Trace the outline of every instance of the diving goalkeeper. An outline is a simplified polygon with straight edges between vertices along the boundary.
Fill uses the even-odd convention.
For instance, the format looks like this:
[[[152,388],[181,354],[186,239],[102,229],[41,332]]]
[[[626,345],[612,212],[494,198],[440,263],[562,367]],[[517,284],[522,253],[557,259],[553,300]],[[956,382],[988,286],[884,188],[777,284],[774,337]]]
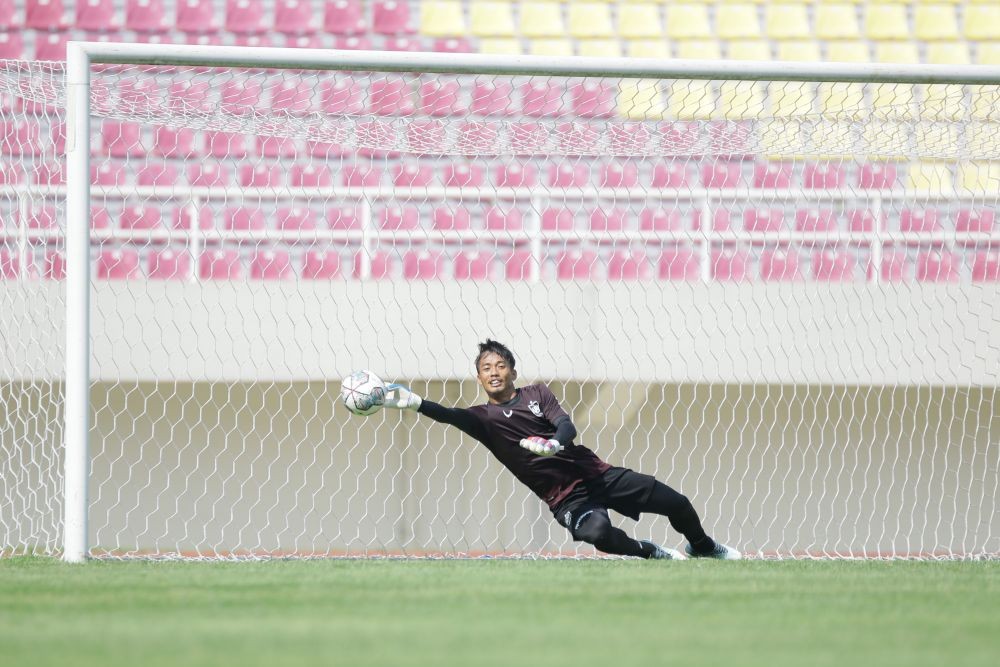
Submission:
[[[647,540],[635,540],[613,525],[608,513],[610,509],[637,520],[642,512],[666,516],[672,527],[688,539],[685,549],[687,556],[730,560],[742,558],[739,551],[715,541],[704,531],[697,513],[688,498],[650,476],[606,463],[588,448],[572,443],[577,432],[569,416],[546,385],[540,384],[516,388],[515,358],[509,348],[491,339],[480,345],[475,362],[477,378],[488,396],[488,403],[468,408],[448,408],[421,398],[402,385],[392,384],[387,387],[386,407],[415,410],[439,422],[455,426],[487,447],[500,462],[547,504],[559,522],[569,530],[574,540],[586,542],[605,553],[653,559],[685,559],[679,551],[662,547]]]

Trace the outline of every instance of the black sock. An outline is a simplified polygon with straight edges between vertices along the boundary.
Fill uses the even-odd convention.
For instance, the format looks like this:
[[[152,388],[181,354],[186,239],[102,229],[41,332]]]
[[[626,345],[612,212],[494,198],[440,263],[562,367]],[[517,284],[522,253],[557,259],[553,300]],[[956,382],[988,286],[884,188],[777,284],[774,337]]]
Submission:
[[[657,480],[651,493],[646,507],[643,511],[659,514],[667,517],[672,527],[685,536],[695,553],[708,553],[715,549],[716,544],[704,531],[697,513],[688,498],[666,485]]]

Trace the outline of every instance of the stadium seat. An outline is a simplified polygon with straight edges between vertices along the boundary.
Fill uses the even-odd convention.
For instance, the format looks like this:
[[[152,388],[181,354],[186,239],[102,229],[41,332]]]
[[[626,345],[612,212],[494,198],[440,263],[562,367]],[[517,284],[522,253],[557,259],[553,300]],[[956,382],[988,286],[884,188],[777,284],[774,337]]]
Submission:
[[[302,206],[281,207],[276,211],[277,227],[280,231],[291,232],[295,232],[312,231],[316,229],[316,214],[312,209]]]
[[[266,158],[293,158],[297,156],[299,151],[296,140],[290,137],[280,137],[264,135],[258,135],[255,140],[255,155]]]
[[[412,115],[414,111],[414,104],[409,83],[401,77],[387,76],[383,78],[372,81],[369,87],[369,109],[371,113],[385,115]]]
[[[755,188],[767,188],[786,189],[791,186],[791,182],[793,165],[788,162],[768,162],[754,164],[754,179],[753,183]]]
[[[41,151],[40,138],[40,127],[37,121],[32,119],[18,122],[4,120],[0,122],[0,151],[3,155],[24,156],[39,155]]]
[[[765,8],[765,30],[767,37],[773,40],[784,39],[803,39],[812,37],[812,31],[809,24],[806,5],[768,4]]]
[[[170,248],[166,248],[148,253],[148,261],[147,278],[154,280],[186,280],[191,274],[191,256],[187,251]]]
[[[782,230],[784,216],[782,210],[777,208],[768,209],[762,208],[749,208],[743,212],[743,226],[745,231],[750,232],[776,232]]]
[[[530,250],[521,249],[510,252],[506,257],[504,261],[505,276],[507,280],[526,280],[531,278],[532,271],[536,263]]]
[[[626,3],[618,5],[618,35],[626,39],[658,39],[663,37],[664,30],[660,15],[660,6],[651,3],[631,4]]]
[[[611,117],[614,113],[617,90],[606,83],[586,81],[586,82],[573,84],[570,88],[573,115],[585,118],[602,118]]]
[[[919,50],[916,42],[904,41],[888,41],[875,43],[875,62],[890,64],[918,64],[920,60]],[[908,97],[909,93],[899,93],[909,87],[897,84],[894,88],[900,98]],[[881,92],[879,88],[874,92]]]
[[[275,0],[275,11],[274,28],[277,32],[292,35],[310,35],[318,31],[321,26],[319,13],[315,11],[314,4],[315,0]]]
[[[995,3],[975,5],[975,4],[966,5],[963,9],[964,14],[963,29],[965,40],[995,43],[1000,40],[1000,6]]]
[[[344,166],[341,170],[341,184],[348,187],[374,187],[379,185],[382,177],[382,173],[380,169],[374,165],[370,164],[361,164],[357,165],[350,165]]]
[[[547,153],[550,130],[536,122],[519,122],[509,126],[508,138],[513,154],[520,156],[528,156]]]
[[[66,262],[63,254],[54,250],[47,250],[45,254],[43,274],[46,279],[51,280],[64,280],[66,275]]]
[[[239,251],[235,249],[208,249],[203,252],[199,259],[199,275],[202,280],[241,280],[243,276],[243,269]]]
[[[717,60],[722,59],[722,50],[720,41],[712,39],[701,39],[697,40],[684,40],[677,42],[677,58],[684,59]],[[694,82],[688,81],[684,83],[695,83],[704,84],[708,82]]]
[[[484,169],[481,164],[472,164],[461,162],[457,164],[449,164],[445,165],[442,171],[442,178],[443,182],[446,187],[480,187],[485,183]]]
[[[821,40],[857,40],[861,35],[857,18],[857,11],[854,4],[841,2],[823,2],[815,4],[815,36]]]
[[[565,208],[550,207],[542,211],[541,216],[541,229],[544,231],[571,231],[575,229],[575,216],[572,210]]]
[[[887,248],[883,253],[881,265],[880,278],[884,282],[905,282],[910,279],[912,272],[912,266],[905,252]]]
[[[65,29],[68,25],[62,0],[25,0],[24,6],[25,10],[24,27],[34,30],[43,31],[52,31]]]
[[[113,32],[119,30],[122,23],[117,15],[115,0],[78,0],[76,4],[76,16],[75,25],[76,29],[98,32]]]
[[[1000,187],[1000,162],[971,162],[960,164],[959,169],[958,187],[968,192],[979,193],[987,193],[996,192]]]
[[[589,169],[587,164],[578,162],[561,162],[559,163],[549,163],[548,168],[547,186],[551,187],[564,188],[574,187],[578,188],[587,186],[589,179]]]
[[[241,81],[231,80],[224,83],[221,90],[221,109],[224,113],[236,115],[246,115],[254,112],[261,103],[262,86],[258,83],[253,81]]]
[[[285,167],[275,164],[245,164],[240,166],[238,177],[238,181],[241,186],[251,188],[276,188],[282,185],[283,175]]]
[[[588,2],[578,1],[567,4],[568,31],[571,37],[578,39],[608,37],[614,37],[616,33],[608,5],[602,2]]]
[[[180,112],[210,112],[213,105],[210,98],[210,87],[208,81],[195,81],[188,79],[187,80],[175,81],[171,83],[167,93],[167,105],[170,110]]]
[[[597,185],[602,188],[628,189],[638,187],[638,166],[633,160],[606,162],[600,166]]]
[[[697,281],[700,277],[700,265],[698,255],[690,247],[682,245],[669,245],[664,247],[657,262],[659,279],[671,281]]]
[[[672,162],[658,162],[653,165],[651,184],[653,188],[682,188],[687,187],[688,183],[687,164],[684,162]]]
[[[645,58],[668,59],[672,57],[670,44],[665,40],[632,40],[626,43],[626,56],[636,58]],[[606,56],[602,56],[602,54],[594,54],[600,57],[620,57],[620,47],[618,47],[619,52],[610,54]],[[593,42],[597,40],[585,40],[585,42]],[[581,55],[589,55],[582,52],[581,48]],[[617,41],[613,43],[617,46]]]
[[[394,258],[384,251],[376,251],[370,254],[363,250],[359,250],[354,256],[353,278],[358,279],[362,279],[364,271],[364,265],[366,258],[368,262],[368,279],[379,280],[393,277],[395,265]]]
[[[158,127],[154,129],[153,154],[163,157],[176,157],[181,158],[190,156],[194,154],[194,131],[186,128],[177,129],[166,127]]]
[[[498,187],[509,187],[514,188],[535,186],[537,182],[537,169],[534,164],[530,163],[521,164],[514,163],[510,164],[500,164],[496,165],[494,175],[494,185]]]
[[[527,0],[520,5],[519,33],[524,36],[532,38],[545,37],[561,37],[567,34],[560,4],[545,0],[540,1],[534,0]]]
[[[836,210],[828,209],[801,209],[796,211],[795,218],[795,231],[800,232],[829,232],[836,231],[838,227]]]
[[[15,280],[20,276],[21,272],[20,260],[16,251],[9,250],[5,248],[0,248],[0,279],[7,280]]]
[[[335,37],[334,44],[334,48],[344,50],[372,50],[372,42],[367,36],[343,35]]]
[[[517,34],[510,4],[506,2],[496,2],[488,0],[483,0],[478,2],[470,3],[469,10],[470,34],[479,37],[512,37]]]
[[[436,207],[433,212],[433,217],[432,228],[437,231],[466,231],[471,229],[471,215],[468,209],[458,204],[451,204]]]
[[[766,249],[761,252],[760,265],[760,276],[763,281],[797,281],[803,278],[800,268],[800,259],[798,254],[795,250],[787,248],[779,248],[775,249]]]
[[[447,116],[464,114],[460,99],[461,91],[461,84],[455,80],[434,80],[422,82],[419,90],[420,100],[418,111],[421,115],[439,116]]]
[[[324,31],[334,35],[346,36],[363,35],[367,32],[367,25],[365,19],[365,10],[361,0],[326,0],[324,16]]]
[[[65,176],[64,163],[62,161],[53,163],[47,163],[36,165],[32,168],[32,181],[38,185],[65,185],[66,181]]]
[[[303,259],[302,278],[310,280],[326,280],[338,278],[341,272],[341,259],[337,250],[310,250],[305,253]]]
[[[427,121],[420,120],[406,123],[405,130],[408,146],[414,155],[436,154],[437,149],[446,141],[446,126],[443,121],[433,120]]]
[[[928,233],[937,232],[942,230],[938,211],[932,208],[918,209],[913,209],[907,208],[900,211],[900,231],[904,233]]]
[[[635,79],[620,81],[617,99],[617,111],[619,115],[632,120],[661,120],[665,114],[665,107],[658,80]]]
[[[864,8],[865,24],[865,36],[871,40],[907,40],[911,38],[909,23],[905,6],[892,4],[869,4]]]
[[[360,217],[356,209],[348,207],[335,207],[327,210],[327,226],[333,231],[338,231],[361,230],[361,225]]]
[[[29,209],[27,218],[24,222],[24,226],[28,229],[33,230],[42,230],[55,229],[57,225],[57,215],[55,206],[46,205],[40,206],[35,205]]]
[[[514,109],[513,90],[511,84],[500,82],[475,82],[473,86],[470,110],[472,114],[486,116],[498,116],[511,115]]]
[[[955,8],[947,4],[927,4],[919,3],[913,7],[914,17],[914,34],[917,39],[923,41],[946,40],[955,40],[961,38]]]
[[[599,128],[587,122],[564,122],[555,127],[560,149],[569,155],[575,155],[591,153],[598,154],[604,151],[598,146],[601,136]]]
[[[727,54],[728,59],[737,60],[768,61],[771,60],[771,44],[766,40],[733,40],[728,43]]]
[[[485,214],[485,229],[489,231],[521,231],[523,228],[523,216],[521,211],[516,208],[512,208],[505,210],[498,205],[488,208]]]
[[[383,51],[409,52],[422,51],[426,50],[420,37],[410,36],[393,36],[386,37],[383,43]]]
[[[161,212],[159,208],[155,206],[143,205],[134,206],[130,205],[123,207],[120,219],[120,228],[123,230],[150,230],[159,228],[161,225]]]
[[[313,91],[312,85],[307,81],[285,78],[283,77],[272,86],[270,92],[270,111],[295,115],[303,115],[313,112],[311,101]]]
[[[37,32],[35,35],[35,60],[44,61],[63,61],[66,57],[66,45],[69,39],[69,33],[49,33]]]
[[[707,7],[703,4],[685,3],[672,3],[666,6],[666,29],[667,37],[672,40],[678,40],[700,38],[714,38],[715,34],[710,25]]]
[[[867,163],[862,165],[859,171],[859,187],[863,189],[891,189],[895,187],[897,183],[897,173],[896,166],[892,163],[880,163]]]
[[[182,32],[191,33],[214,33],[219,30],[219,23],[215,15],[213,0],[178,0],[176,4],[176,28]]]
[[[453,266],[453,272],[455,280],[485,280],[489,278],[494,257],[493,253],[488,252],[466,251],[461,251],[455,255]]]
[[[458,0],[424,0],[420,5],[420,34],[435,37],[447,37],[451,36],[460,37],[469,34],[465,19],[463,3]]]
[[[248,154],[245,135],[219,131],[209,131],[204,134],[205,150],[205,155],[221,159],[234,159],[245,158]]]
[[[959,282],[961,261],[958,255],[951,252],[939,250],[919,252],[916,259],[916,279],[920,282]]]
[[[15,4],[17,0],[0,0],[0,30],[9,30],[13,28],[19,28],[23,25],[19,15],[20,7]]]
[[[948,164],[932,163],[914,163],[909,166],[907,177],[907,188],[911,190],[930,190],[936,192],[949,191],[953,189],[952,175]]]
[[[403,278],[409,280],[434,280],[443,276],[444,256],[440,251],[420,250],[408,250],[403,257]]]
[[[431,185],[434,181],[434,173],[433,168],[429,165],[412,162],[398,163],[392,167],[392,179],[394,185],[402,187],[425,187]]]
[[[702,164],[701,175],[702,186],[708,188],[735,188],[741,183],[741,174],[740,163],[735,161],[713,161]]]
[[[886,226],[886,217],[884,212],[877,221],[873,211],[861,209],[848,211],[848,228],[851,233],[864,233],[876,231],[876,227],[880,230],[884,230]]]
[[[264,213],[261,209],[257,208],[237,207],[228,207],[224,213],[224,228],[229,231],[261,231],[267,228]]]
[[[97,278],[103,280],[125,280],[139,278],[139,256],[137,250],[128,247],[110,250],[102,250],[98,256],[97,265]]]
[[[984,251],[976,253],[972,266],[972,281],[977,282],[991,281],[994,282],[1000,281],[1000,252],[995,251]]]
[[[590,249],[579,249],[577,250],[565,250],[558,255],[556,261],[556,275],[558,280],[592,280],[596,277],[597,259],[597,253]]]
[[[146,153],[141,141],[141,126],[135,122],[104,121],[101,127],[102,145],[104,154],[114,157],[140,157]]]
[[[608,261],[607,270],[607,279],[613,281],[626,281],[649,280],[651,271],[648,258],[643,250],[615,250]]]
[[[747,270],[749,262],[749,257],[746,251],[730,249],[713,249],[711,253],[711,261],[710,272],[713,280],[722,281],[741,282],[747,278]]]
[[[605,206],[598,206],[592,210],[590,217],[590,231],[595,232],[617,232],[625,230],[628,226],[628,214],[626,210],[616,206],[609,208]]]
[[[471,121],[458,126],[458,139],[454,148],[460,153],[471,157],[495,151],[499,134],[499,126],[493,122]]]
[[[868,42],[857,40],[846,40],[844,41],[831,41],[826,46],[826,59],[835,62],[870,62],[870,47]]]
[[[264,22],[264,7],[261,0],[226,0],[225,29],[230,32],[238,34],[259,34],[267,31],[267,27]]]
[[[993,233],[994,229],[996,213],[994,210],[984,209],[977,210],[967,209],[961,209],[957,212],[956,219],[956,231],[964,233],[973,232]]]
[[[645,208],[639,212],[639,227],[640,231],[649,232],[654,232],[665,231],[669,232],[682,230],[683,226],[681,211],[675,208],[671,209],[661,208]]]
[[[716,5],[715,23],[717,37],[724,39],[757,38],[761,36],[761,30],[756,6],[752,4],[739,2],[727,2]],[[783,9],[791,10],[791,6]]]
[[[845,250],[824,249],[814,252],[812,260],[812,275],[814,280],[830,282],[851,281],[855,279],[856,260],[854,254]]]
[[[842,165],[834,163],[819,163],[809,162],[805,164],[803,171],[803,187],[811,189],[838,189],[843,187],[846,183],[846,172]]]
[[[410,24],[410,8],[408,0],[386,0],[381,2],[375,2],[372,8],[372,27],[375,33],[386,35],[398,35],[414,32]]]
[[[468,39],[459,37],[451,37],[447,38],[434,39],[432,51],[440,53],[471,53],[476,51]],[[429,4],[425,1],[422,5],[425,7]]]
[[[968,42],[962,41],[956,41],[954,42],[932,42],[926,45],[926,50],[925,63],[930,64],[965,65],[971,64],[972,60]]]
[[[291,265],[289,251],[278,249],[256,249],[253,254],[250,263],[250,279],[273,281],[294,279],[295,275]]]
[[[811,40],[800,40],[782,41],[777,44],[777,60],[782,61],[817,62],[823,61],[820,51],[820,42]]]
[[[416,207],[410,206],[402,207],[398,206],[388,208],[384,208],[379,211],[377,216],[379,229],[386,231],[400,231],[415,230],[420,228],[420,216],[419,211]]]
[[[92,206],[91,209],[90,225],[91,229],[110,229],[111,226],[110,215],[106,208],[99,206]]]
[[[0,33],[0,59],[5,60],[16,60],[24,58],[24,42],[21,32],[15,32],[11,33]]]
[[[669,112],[679,120],[704,120],[712,117],[716,110],[716,95],[712,82],[679,80],[672,82],[669,87]]]
[[[324,81],[320,87],[321,107],[324,112],[331,114],[359,114],[363,112],[364,106],[364,92],[359,82],[352,78],[339,78],[334,81]]]
[[[610,154],[626,156],[642,152],[646,150],[652,137],[646,125],[639,123],[632,123],[613,123],[608,126],[608,145]]]
[[[534,80],[522,84],[520,88],[523,113],[528,116],[536,117],[557,116],[563,109],[563,96],[565,92],[560,85],[543,80]]]

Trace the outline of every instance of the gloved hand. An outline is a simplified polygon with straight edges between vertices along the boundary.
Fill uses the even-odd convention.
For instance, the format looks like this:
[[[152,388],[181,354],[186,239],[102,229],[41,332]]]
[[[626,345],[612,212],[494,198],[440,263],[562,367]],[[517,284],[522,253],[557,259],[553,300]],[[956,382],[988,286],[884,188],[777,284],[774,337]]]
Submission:
[[[547,439],[537,436],[531,436],[520,441],[520,446],[540,456],[551,456],[560,452],[563,450],[563,446],[556,439]]]
[[[386,386],[386,394],[384,407],[390,407],[400,409],[418,410],[423,400],[408,388],[400,384],[390,384]]]

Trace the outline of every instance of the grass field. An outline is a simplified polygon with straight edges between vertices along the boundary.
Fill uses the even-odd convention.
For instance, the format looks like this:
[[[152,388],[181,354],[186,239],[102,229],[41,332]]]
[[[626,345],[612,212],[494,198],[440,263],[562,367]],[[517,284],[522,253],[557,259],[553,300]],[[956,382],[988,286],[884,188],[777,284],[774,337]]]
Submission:
[[[1000,651],[1000,562],[836,562],[454,561],[280,561],[249,563],[206,563],[96,562],[75,566],[44,558],[0,559],[0,665],[94,665],[279,665],[420,666],[687,665],[845,666],[996,665]]]

